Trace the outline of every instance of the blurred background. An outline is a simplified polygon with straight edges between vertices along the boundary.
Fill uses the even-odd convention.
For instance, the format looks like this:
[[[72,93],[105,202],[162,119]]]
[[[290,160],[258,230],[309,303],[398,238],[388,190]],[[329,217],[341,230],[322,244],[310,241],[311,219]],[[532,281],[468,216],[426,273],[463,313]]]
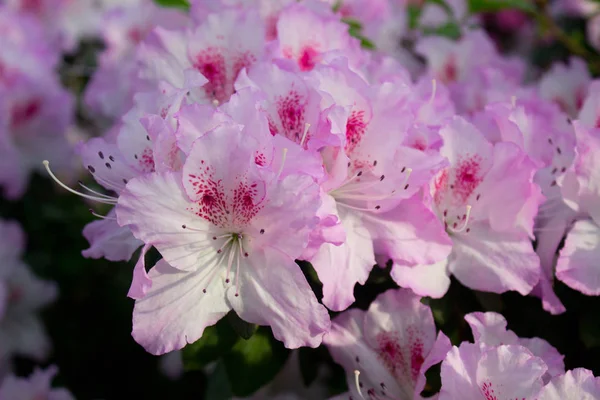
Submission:
[[[344,371],[334,363],[324,347],[290,352],[273,339],[269,329],[249,325],[230,315],[208,330],[200,341],[177,353],[159,357],[150,355],[131,338],[133,300],[127,297],[132,271],[138,252],[133,255],[131,262],[116,262],[82,257],[82,251],[90,247],[82,233],[83,227],[97,218],[90,213],[88,202],[68,193],[46,177],[39,158],[37,169],[22,196],[15,198],[0,197],[0,218],[20,222],[27,237],[23,259],[37,277],[57,283],[57,299],[39,311],[52,347],[42,361],[18,354],[6,361],[16,375],[27,376],[38,366],[56,365],[59,371],[53,385],[67,387],[77,399],[223,399],[249,396],[277,376],[288,360],[291,366],[278,379],[296,384],[306,398],[323,398],[344,391],[346,385]],[[410,53],[416,37],[422,34],[437,35],[455,39],[460,35],[460,24],[467,23],[475,15],[503,52],[525,58],[531,66],[527,76],[534,80],[556,63],[575,55],[584,59],[593,75],[600,73],[599,36],[590,26],[600,11],[586,12],[583,2],[567,2],[571,7],[558,7],[557,2],[525,0],[463,1],[468,10],[461,19],[452,19],[433,27],[419,23],[424,8],[431,4],[447,9],[454,7],[443,0],[407,1],[403,4],[409,28],[397,40],[398,46]],[[509,328],[522,337],[540,337],[546,339],[565,355],[566,368],[583,367],[600,374],[600,298],[586,296],[557,282],[555,290],[568,312],[555,317],[542,309],[539,299],[512,294],[499,295],[472,291],[453,280],[450,290],[441,300],[425,299],[432,308],[437,325],[456,343],[473,338],[463,316],[471,311],[498,311],[506,317]],[[29,13],[54,34],[68,27],[68,41],[64,38],[54,72],[62,84],[74,97],[73,117],[69,137],[71,145],[90,137],[103,135],[111,125],[112,116],[91,108],[85,101],[86,90],[107,46],[101,22],[105,14],[121,7],[142,7],[143,0],[102,4],[101,0],[70,0],[79,3],[61,14],[47,11],[41,17],[36,7],[52,7],[52,2],[44,0],[0,0],[0,13]],[[372,300],[385,289],[396,287],[385,268],[375,268],[366,285],[355,289],[356,307],[366,309]],[[74,185],[79,179],[90,183],[91,176],[75,161],[65,179]],[[349,29],[368,49],[377,45],[361,32],[360,22],[348,17]],[[426,394],[435,393],[440,387],[439,366],[430,371]],[[189,5],[183,0],[160,0],[157,5],[186,12]],[[300,263],[318,297],[321,285],[309,264]],[[94,205],[94,212],[104,215],[109,209]],[[316,392],[303,392],[303,387],[320,386]],[[413,54],[412,63],[417,66],[424,61]],[[12,39],[0,36],[0,47]],[[269,398],[269,394],[262,393],[255,398]]]

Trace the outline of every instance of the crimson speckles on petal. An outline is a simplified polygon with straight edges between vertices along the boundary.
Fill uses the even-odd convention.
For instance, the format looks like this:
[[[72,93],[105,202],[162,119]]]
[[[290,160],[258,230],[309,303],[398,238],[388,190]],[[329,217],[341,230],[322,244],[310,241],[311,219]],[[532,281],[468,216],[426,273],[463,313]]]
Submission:
[[[276,101],[277,113],[281,122],[283,132],[278,132],[296,143],[300,143],[305,129],[305,109],[307,100],[295,90],[292,85],[292,90],[284,97],[279,97]]]
[[[225,49],[214,47],[208,47],[195,56],[194,67],[205,76],[209,82],[203,86],[208,98],[215,99],[220,102],[227,100],[232,90],[227,87],[228,83],[225,57],[224,55]]]
[[[466,155],[461,158],[453,169],[454,176],[454,180],[450,183],[449,187],[454,198],[458,204],[465,204],[483,180],[484,177],[482,173],[481,164],[482,158],[478,155]]]
[[[348,154],[352,153],[360,143],[362,138],[366,131],[367,125],[365,118],[365,112],[362,110],[354,110],[350,115],[346,124],[346,142],[345,149]]]

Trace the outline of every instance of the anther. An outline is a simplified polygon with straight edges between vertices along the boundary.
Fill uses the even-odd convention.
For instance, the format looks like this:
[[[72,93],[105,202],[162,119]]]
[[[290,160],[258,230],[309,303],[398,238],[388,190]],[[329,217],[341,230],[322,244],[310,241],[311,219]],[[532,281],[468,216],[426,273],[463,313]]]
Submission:
[[[381,181],[383,181],[385,177],[385,175],[381,175],[380,180]]]
[[[382,207],[378,205],[374,208],[377,210],[378,210]]]
[[[358,172],[357,175],[359,178],[363,173],[362,169],[361,171]]]
[[[214,107],[218,107],[220,103],[219,102],[217,99],[213,99],[212,102],[212,103]]]
[[[260,234],[264,234],[265,232],[264,228],[263,230],[262,228],[260,231]]]

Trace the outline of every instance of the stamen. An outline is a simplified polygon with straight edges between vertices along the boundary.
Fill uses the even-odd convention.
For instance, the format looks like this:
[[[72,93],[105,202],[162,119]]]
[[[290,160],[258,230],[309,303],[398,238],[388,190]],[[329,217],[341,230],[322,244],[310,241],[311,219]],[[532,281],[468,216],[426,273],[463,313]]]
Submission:
[[[213,99],[212,102],[212,103],[214,107],[218,107],[220,104],[220,103],[217,99]]]
[[[227,268],[225,284],[230,282],[229,277],[230,272],[232,264],[233,264],[233,258],[235,254],[234,250],[232,249],[230,249],[229,254],[228,264]],[[232,238],[226,242],[229,243],[232,239],[233,241],[233,235]]]
[[[312,126],[308,123],[305,123],[305,127],[302,138],[301,137],[300,146],[303,147],[304,147],[305,141],[306,140],[309,129]]]
[[[512,108],[516,108],[517,97],[515,96],[511,96],[511,104]]]
[[[434,102],[436,94],[437,88],[437,83],[436,79],[432,79],[432,92],[429,100],[429,104],[431,104]]]
[[[92,209],[90,207],[89,212],[94,216],[102,219],[109,220],[117,220],[117,218],[113,217],[109,217],[101,215],[97,213]]]
[[[276,180],[279,180],[279,178],[283,170],[286,160],[287,156],[288,148],[284,148],[282,151],[282,159],[280,167],[276,176]]]
[[[240,271],[239,273],[240,267],[240,260],[242,256],[246,256],[247,258],[248,253],[244,253],[243,248],[242,240],[241,237],[239,241],[238,239],[239,249],[239,255],[237,259],[236,276],[235,286],[236,290],[235,297],[239,297],[239,279]]]
[[[114,197],[101,193],[90,188],[83,184],[83,182],[79,181],[78,180],[78,184],[85,189],[94,194],[108,199],[113,199]]]
[[[181,225],[182,229],[186,229],[187,230],[196,232],[207,233],[208,231],[195,228],[190,227],[185,224]],[[229,235],[224,235],[220,237],[225,237]]]
[[[118,203],[116,198],[105,198],[97,196],[93,196],[82,193],[75,190],[69,187],[63,183],[54,175],[50,169],[49,165],[49,161],[45,160],[44,159],[43,164],[51,178],[63,188],[68,191],[74,194],[84,198],[106,204],[114,205]]]
[[[465,221],[462,227],[458,229],[453,229],[452,227],[452,231],[455,233],[459,233],[465,230],[466,229],[469,222],[471,209],[472,208],[471,205],[467,205],[466,208],[466,213],[464,214],[462,219]],[[456,224],[457,223],[453,224],[456,225]]]
[[[354,370],[355,380],[355,385],[358,392],[360,396],[363,400],[365,399],[362,393],[359,380],[360,372],[359,370]]]

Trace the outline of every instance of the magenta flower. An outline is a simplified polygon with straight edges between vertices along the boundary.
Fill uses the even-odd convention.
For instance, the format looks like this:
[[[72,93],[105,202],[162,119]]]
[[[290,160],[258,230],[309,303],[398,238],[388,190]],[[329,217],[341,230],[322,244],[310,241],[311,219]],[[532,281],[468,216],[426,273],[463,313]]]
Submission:
[[[324,307],[319,304],[294,259],[301,254],[317,221],[316,212],[319,206],[319,188],[310,177],[291,173],[283,178],[269,168],[270,160],[261,161],[258,145],[251,132],[236,125],[227,124],[217,127],[195,141],[180,172],[151,173],[131,180],[119,198],[117,214],[119,224],[129,226],[135,236],[158,249],[164,257],[149,273],[153,285],[144,297],[136,301],[133,318],[133,337],[151,353],[159,354],[178,349],[200,338],[205,327],[214,324],[233,308],[243,320],[271,326],[275,337],[291,348],[305,345],[314,347],[320,344],[322,335],[329,329],[329,317]]]
[[[423,399],[420,395],[425,386],[425,372],[432,366],[442,361],[451,347],[449,339],[441,332],[437,335],[431,310],[420,302],[420,298],[405,289],[389,290],[378,296],[366,312],[356,309],[347,310],[333,320],[331,330],[323,339],[335,361],[343,366],[346,371],[349,393],[340,395],[339,399]]]

